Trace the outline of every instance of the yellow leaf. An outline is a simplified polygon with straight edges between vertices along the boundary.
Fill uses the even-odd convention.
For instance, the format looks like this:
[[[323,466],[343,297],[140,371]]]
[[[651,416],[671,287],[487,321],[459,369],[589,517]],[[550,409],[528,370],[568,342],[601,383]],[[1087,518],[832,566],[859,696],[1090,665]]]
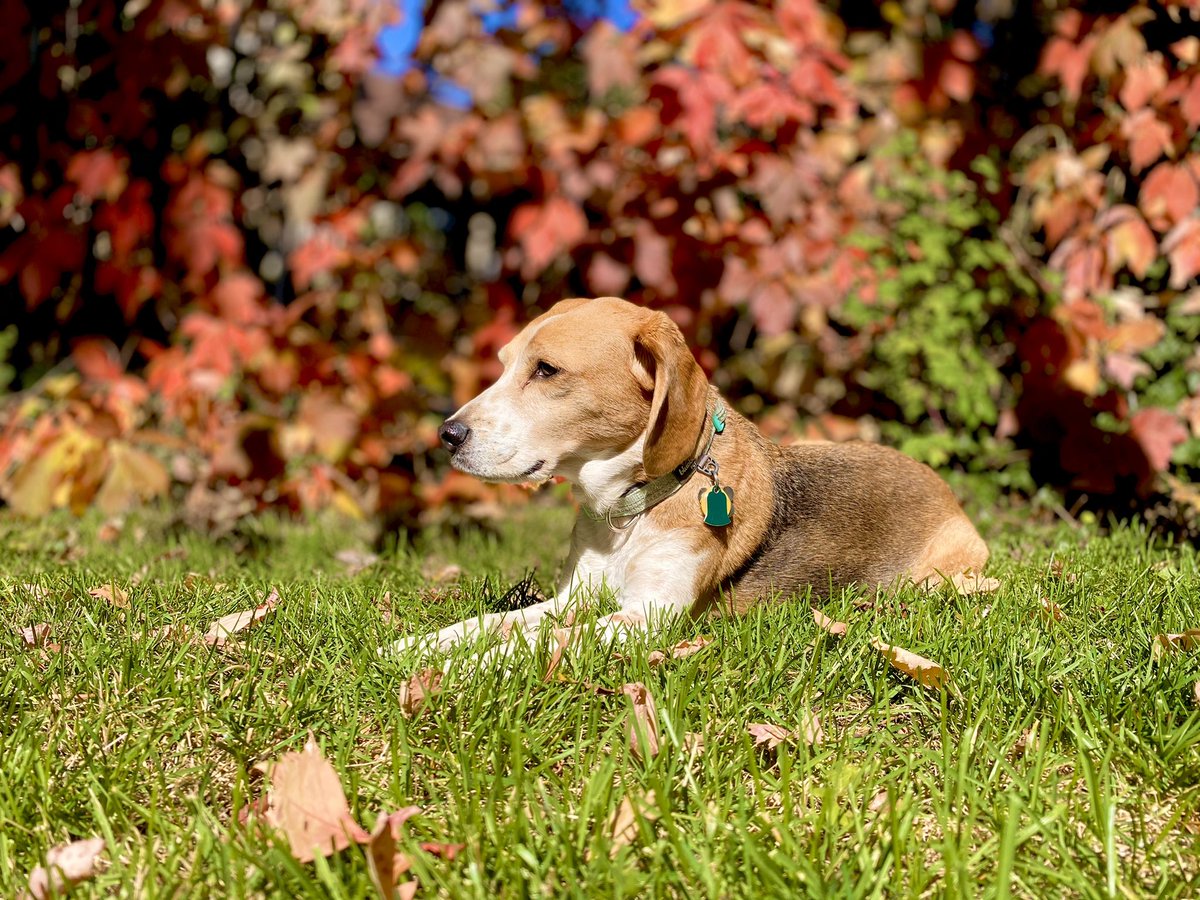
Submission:
[[[924,686],[940,689],[949,681],[949,675],[941,665],[902,648],[888,644],[873,636],[870,641],[871,646],[881,653],[892,667],[917,681]]]

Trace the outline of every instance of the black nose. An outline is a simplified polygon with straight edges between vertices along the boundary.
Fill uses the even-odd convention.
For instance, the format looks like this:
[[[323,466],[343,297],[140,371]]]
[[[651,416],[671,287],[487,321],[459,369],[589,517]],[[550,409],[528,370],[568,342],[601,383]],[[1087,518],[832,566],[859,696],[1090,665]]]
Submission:
[[[466,441],[470,433],[469,427],[462,423],[451,419],[446,421],[439,430],[439,437],[449,450],[454,451]]]

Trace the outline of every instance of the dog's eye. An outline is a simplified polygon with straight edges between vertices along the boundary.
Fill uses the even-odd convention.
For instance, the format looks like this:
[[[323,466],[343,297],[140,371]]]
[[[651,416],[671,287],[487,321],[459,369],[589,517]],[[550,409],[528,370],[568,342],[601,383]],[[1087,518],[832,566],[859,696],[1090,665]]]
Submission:
[[[550,378],[558,373],[559,369],[545,361],[539,361],[535,367],[532,378]]]

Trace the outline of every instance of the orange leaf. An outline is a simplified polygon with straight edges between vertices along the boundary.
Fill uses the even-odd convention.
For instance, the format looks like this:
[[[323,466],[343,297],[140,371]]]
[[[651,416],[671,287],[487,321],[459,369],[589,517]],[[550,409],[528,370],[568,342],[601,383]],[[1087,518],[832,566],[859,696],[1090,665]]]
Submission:
[[[1182,633],[1174,634],[1157,634],[1152,642],[1151,655],[1153,660],[1160,660],[1163,656],[1183,651],[1192,651],[1200,648],[1200,628],[1195,629],[1189,629]]]
[[[835,621],[814,607],[811,610],[817,626],[827,633],[834,636],[845,636],[848,627],[846,623]]]
[[[271,767],[269,801],[265,820],[286,835],[294,857],[302,862],[310,862],[318,855],[326,857],[355,843],[369,843],[372,837],[353,819],[338,775],[311,737],[301,752],[287,752]]]
[[[659,751],[659,739],[657,723],[657,711],[653,697],[642,682],[624,684],[621,690],[632,702],[634,717],[629,729],[630,747],[636,759],[643,760],[643,740],[645,743],[645,752],[650,757],[656,756]]]
[[[106,601],[110,604],[119,608],[129,608],[130,604],[128,596],[126,592],[114,584],[97,586],[89,591],[89,595],[97,599],[102,599]]]
[[[871,646],[881,653],[893,668],[914,679],[924,686],[939,689],[945,686],[949,680],[949,675],[941,665],[902,648],[885,643],[876,637],[870,639]]]
[[[656,650],[650,653],[647,661],[651,668],[656,667],[669,659],[678,659],[687,657],[701,651],[712,643],[712,638],[702,636],[692,641],[682,641],[678,643],[667,652]]]
[[[441,685],[444,675],[442,669],[428,668],[413,675],[407,683],[401,684],[397,694],[402,714],[410,718],[414,716],[423,709],[427,700],[441,693]]]
[[[1126,265],[1137,278],[1143,278],[1157,256],[1157,243],[1153,234],[1142,218],[1135,213],[1117,224],[1107,232],[1107,252],[1110,269],[1114,271]]]
[[[397,852],[396,848],[403,824],[410,817],[420,812],[420,807],[410,806],[388,815],[380,815],[365,847],[370,877],[381,898],[392,900],[398,889],[407,891],[406,884],[416,885],[415,880],[397,885],[397,877],[411,868],[411,862],[406,855]]]
[[[28,896],[38,900],[62,895],[70,886],[91,878],[95,875],[98,858],[105,848],[105,839],[97,837],[59,845],[47,852],[46,866],[37,866],[29,876]]]

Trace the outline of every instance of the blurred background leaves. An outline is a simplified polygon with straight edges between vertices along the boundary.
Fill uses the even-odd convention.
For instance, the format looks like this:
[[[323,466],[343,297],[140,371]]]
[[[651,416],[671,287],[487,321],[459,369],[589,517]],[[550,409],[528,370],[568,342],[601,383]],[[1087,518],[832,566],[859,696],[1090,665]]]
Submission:
[[[1051,484],[1076,501],[1196,522],[1194,478],[1200,466],[1200,2],[1075,3],[948,0],[849,2],[696,0],[543,2],[328,0],[0,0],[0,363],[0,387],[7,386],[0,436],[0,497],[21,514],[97,506],[112,512],[175,490],[190,523],[208,526],[267,507],[386,515],[403,525],[493,512],[526,496],[448,473],[435,444],[438,421],[498,375],[495,353],[530,316],[565,296],[617,294],[670,313],[717,384],[774,438],[883,439],[932,464],[983,474],[1015,492]]]

